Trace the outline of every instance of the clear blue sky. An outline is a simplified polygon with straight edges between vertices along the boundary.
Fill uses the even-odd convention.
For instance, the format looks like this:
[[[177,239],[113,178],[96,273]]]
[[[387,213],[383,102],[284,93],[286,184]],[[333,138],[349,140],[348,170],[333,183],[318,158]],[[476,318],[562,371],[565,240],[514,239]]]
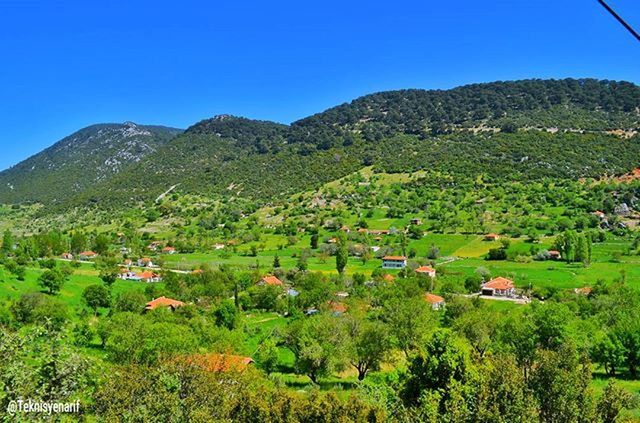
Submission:
[[[342,1],[142,1],[0,0],[0,146],[0,169],[8,167],[78,129],[94,123],[131,121],[182,127],[216,114],[227,113],[286,123],[371,92],[403,88],[447,88],[474,82],[529,78],[592,77],[640,82],[640,45],[594,0],[552,0]],[[640,2],[636,0],[609,0],[632,25],[640,28]]]

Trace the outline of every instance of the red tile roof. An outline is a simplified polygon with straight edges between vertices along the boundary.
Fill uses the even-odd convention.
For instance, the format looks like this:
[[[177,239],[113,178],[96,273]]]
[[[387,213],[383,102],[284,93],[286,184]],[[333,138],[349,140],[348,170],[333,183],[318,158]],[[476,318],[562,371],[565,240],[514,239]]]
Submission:
[[[260,281],[267,285],[275,286],[279,286],[283,285],[283,282],[275,276],[271,275],[265,275]]]
[[[205,354],[196,354],[184,357],[184,361],[189,364],[195,365],[209,372],[215,372],[242,371],[246,369],[248,365],[254,362],[253,358],[234,355],[211,353]]]
[[[592,292],[592,288],[590,287],[584,287],[580,288],[577,288],[573,291],[577,294],[588,295]]]
[[[385,274],[382,279],[388,282],[392,282],[396,279],[395,278],[393,275],[389,274]]]
[[[92,251],[85,251],[83,252],[82,252],[78,255],[85,256],[94,256],[98,254]]]
[[[347,310],[347,306],[344,304],[339,302],[329,301],[328,303],[331,311],[335,313],[345,313]]]
[[[435,271],[435,269],[431,267],[427,266],[421,266],[416,269],[415,272],[420,273],[434,273]]]
[[[167,252],[171,251],[175,251],[175,248],[173,247],[167,246],[163,248],[162,251]]]
[[[490,288],[498,290],[508,290],[514,288],[514,282],[509,279],[502,277],[497,277],[484,284],[482,288]]]
[[[444,302],[444,298],[434,294],[428,293],[424,295],[424,299],[431,304],[435,304],[439,303]]]
[[[150,279],[158,277],[159,275],[150,271],[144,271],[136,274],[136,276],[140,277],[142,279]]]
[[[383,260],[394,261],[405,261],[406,259],[406,257],[402,256],[386,256],[382,258]]]
[[[159,307],[168,307],[175,308],[186,305],[183,302],[162,296],[149,302],[148,302],[145,308],[148,310],[153,310]]]

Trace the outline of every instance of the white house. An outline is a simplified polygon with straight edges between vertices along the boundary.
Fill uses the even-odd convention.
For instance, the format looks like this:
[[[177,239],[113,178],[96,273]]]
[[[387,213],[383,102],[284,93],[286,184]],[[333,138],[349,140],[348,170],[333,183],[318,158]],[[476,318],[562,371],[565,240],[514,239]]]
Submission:
[[[425,302],[426,300],[431,306],[433,310],[439,310],[445,307],[445,302],[444,298],[434,294],[428,293],[424,295]]]
[[[499,296],[510,297],[514,296],[515,292],[515,287],[513,282],[509,279],[502,277],[498,277],[489,281],[482,285],[481,294],[488,296]]]
[[[436,277],[436,271],[434,268],[427,266],[422,266],[417,268],[415,271],[418,274],[428,276],[432,278]]]
[[[406,267],[407,263],[407,258],[403,256],[386,256],[382,258],[383,262],[382,264],[382,268],[389,269],[402,269]]]

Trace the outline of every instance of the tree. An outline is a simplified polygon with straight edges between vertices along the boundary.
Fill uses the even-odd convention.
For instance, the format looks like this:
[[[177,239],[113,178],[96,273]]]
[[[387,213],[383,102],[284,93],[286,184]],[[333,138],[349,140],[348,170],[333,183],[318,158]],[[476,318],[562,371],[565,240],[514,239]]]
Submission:
[[[348,247],[345,235],[340,233],[338,237],[336,256],[336,268],[339,274],[342,275],[347,264],[348,260]]]
[[[8,228],[4,232],[3,236],[2,241],[1,251],[4,256],[9,255],[12,251],[14,245],[14,241],[12,233]]]
[[[358,380],[364,380],[368,372],[372,370],[379,370],[381,362],[383,361],[391,347],[390,338],[388,334],[388,328],[383,324],[379,322],[372,322],[365,320],[361,320],[354,317],[350,317],[347,323],[348,331],[351,342],[349,350],[349,360],[352,366],[356,368],[358,372]]]
[[[611,334],[604,334],[594,344],[591,351],[591,356],[594,361],[602,365],[609,376],[616,376],[616,369],[620,367],[624,364],[626,352],[624,346],[617,337]]]
[[[320,315],[296,320],[290,323],[286,331],[284,339],[287,346],[295,355],[295,368],[297,373],[307,375],[313,383],[317,384],[320,377],[327,376],[333,371],[345,369],[345,351],[347,343],[344,327],[337,318],[327,315]]]
[[[598,409],[602,423],[615,423],[622,410],[633,407],[635,402],[634,397],[628,392],[616,385],[615,380],[612,379],[608,382],[603,394],[598,403]]]
[[[265,372],[269,374],[275,371],[277,368],[279,357],[279,351],[277,347],[276,343],[273,338],[269,337],[263,342],[261,342],[256,355],[256,361],[260,368],[262,368]]]
[[[213,315],[215,319],[216,325],[232,330],[236,328],[238,324],[239,318],[238,311],[233,302],[228,300],[225,300],[220,303],[218,307],[214,310]]]
[[[579,422],[596,421],[595,401],[591,388],[592,368],[584,358],[580,356],[572,344],[568,342],[561,345],[558,351],[540,350],[537,355],[536,365],[532,369],[529,385],[539,405],[540,417],[541,422]]]
[[[51,295],[55,294],[60,291],[67,278],[65,274],[62,270],[54,269],[46,269],[40,276],[38,280],[40,286],[48,290]]]
[[[274,255],[273,264],[272,268],[276,269],[281,267],[280,260],[278,254],[276,254]]]
[[[97,309],[100,307],[109,307],[111,302],[110,292],[104,285],[94,284],[95,285],[90,285],[85,288],[82,294],[82,297],[86,305],[91,308],[94,312],[94,314],[97,314]]]
[[[429,249],[427,253],[427,258],[431,260],[436,260],[440,255],[440,250],[436,245],[432,244]]]
[[[434,333],[425,346],[424,351],[410,360],[407,379],[401,394],[405,402],[410,405],[419,405],[423,398],[430,392],[436,392],[440,394],[440,408],[442,409],[449,396],[453,383],[457,382],[464,385],[470,382],[472,377],[472,367],[467,346],[448,329],[441,329]]]
[[[319,236],[317,232],[313,232],[310,239],[310,248],[313,249],[317,249],[318,247]]]
[[[104,234],[99,234],[94,238],[93,247],[92,247],[95,252],[101,255],[105,254],[108,252],[110,244],[110,239]]]
[[[83,232],[76,232],[71,236],[70,245],[70,249],[73,254],[77,254],[87,249],[87,239]]]
[[[403,351],[407,357],[417,348],[425,336],[435,324],[436,320],[432,317],[430,309],[422,298],[418,297],[406,298],[394,297],[384,302],[381,318],[388,325],[390,334],[392,334],[395,345]]]

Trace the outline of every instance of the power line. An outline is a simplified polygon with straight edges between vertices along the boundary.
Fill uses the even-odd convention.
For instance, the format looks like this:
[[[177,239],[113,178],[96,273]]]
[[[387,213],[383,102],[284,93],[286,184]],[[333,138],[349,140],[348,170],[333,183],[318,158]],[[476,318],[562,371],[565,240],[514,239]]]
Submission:
[[[598,0],[598,1],[616,20],[620,23],[639,41],[640,41],[640,34],[639,34],[620,16],[603,0]]]

